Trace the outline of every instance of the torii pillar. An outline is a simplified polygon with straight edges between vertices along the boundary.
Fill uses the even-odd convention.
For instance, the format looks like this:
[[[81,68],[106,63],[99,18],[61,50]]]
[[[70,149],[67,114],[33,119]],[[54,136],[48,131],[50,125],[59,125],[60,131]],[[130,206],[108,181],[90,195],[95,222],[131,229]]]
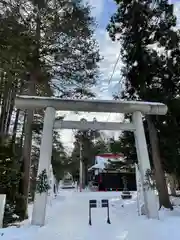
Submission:
[[[147,169],[151,169],[148,152],[144,129],[141,112],[138,111],[133,113],[133,123],[135,127],[136,130],[134,132],[135,141],[137,154],[140,171],[144,197],[144,203],[146,214],[148,218],[157,219],[159,218],[158,214],[157,207],[156,197],[153,189],[143,186],[145,182],[145,177]]]
[[[47,107],[45,113],[43,129],[41,141],[40,154],[38,169],[38,172],[37,177],[45,168],[47,175],[48,177],[49,175],[50,168],[51,162],[52,151],[53,135],[53,131],[55,116],[56,111],[55,108],[51,107]],[[45,222],[46,205],[47,203],[48,192],[38,193],[36,191],[35,195],[32,216],[31,224],[34,225],[43,226]]]

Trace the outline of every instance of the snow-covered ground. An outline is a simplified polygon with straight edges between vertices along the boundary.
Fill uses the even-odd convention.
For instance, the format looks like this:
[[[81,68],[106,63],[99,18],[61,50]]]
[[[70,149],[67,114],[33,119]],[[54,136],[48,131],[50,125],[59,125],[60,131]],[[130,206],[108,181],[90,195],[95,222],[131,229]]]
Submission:
[[[12,227],[0,230],[0,240],[37,240],[41,239],[46,240],[52,239],[53,240],[119,240],[175,240],[179,238],[180,232],[179,228],[180,224],[180,207],[175,207],[174,211],[162,210],[160,212],[160,220],[149,220],[144,216],[138,216],[137,211],[137,203],[135,193],[131,200],[121,200],[119,192],[78,192],[70,190],[68,191],[60,191],[59,195],[49,203],[47,211],[47,218],[46,225],[42,227],[31,226],[27,220],[20,228]],[[110,215],[111,225],[107,224],[106,209],[98,208],[92,210],[92,226],[88,225],[88,199],[95,199],[99,200],[104,199],[109,199],[110,203]],[[123,203],[125,207],[121,207]]]

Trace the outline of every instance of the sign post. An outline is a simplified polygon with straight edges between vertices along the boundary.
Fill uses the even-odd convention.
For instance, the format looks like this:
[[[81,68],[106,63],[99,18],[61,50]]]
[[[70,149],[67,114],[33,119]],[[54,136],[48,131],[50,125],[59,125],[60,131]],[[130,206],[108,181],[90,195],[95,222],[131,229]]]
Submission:
[[[107,223],[110,224],[111,224],[110,220],[109,207],[109,201],[106,199],[105,199],[101,200],[101,202],[100,207],[105,208],[107,208]],[[89,225],[92,225],[92,220],[91,209],[93,208],[97,208],[97,200],[89,200]]]
[[[89,200],[89,225],[92,225],[92,221],[91,218],[92,220],[91,215],[91,208],[97,208],[97,200]]]
[[[109,201],[107,199],[103,199],[102,201],[101,199],[101,207],[104,208],[106,207],[107,209],[107,223],[110,224],[111,224],[110,220],[109,211]]]

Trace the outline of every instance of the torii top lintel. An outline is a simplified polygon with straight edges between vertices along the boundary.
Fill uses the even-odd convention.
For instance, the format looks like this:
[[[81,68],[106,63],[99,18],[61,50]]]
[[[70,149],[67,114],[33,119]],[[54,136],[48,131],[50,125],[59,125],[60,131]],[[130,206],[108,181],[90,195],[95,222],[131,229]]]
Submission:
[[[116,100],[90,100],[64,99],[52,97],[45,97],[29,96],[25,96],[21,95],[16,97],[15,102],[16,107],[20,109],[38,109],[42,108],[51,107],[55,108],[57,110],[64,111],[68,111],[91,112],[95,112],[118,113],[132,113],[138,111],[139,111],[144,114],[153,115],[165,115],[167,112],[167,106],[161,103],[151,102],[132,101]]]

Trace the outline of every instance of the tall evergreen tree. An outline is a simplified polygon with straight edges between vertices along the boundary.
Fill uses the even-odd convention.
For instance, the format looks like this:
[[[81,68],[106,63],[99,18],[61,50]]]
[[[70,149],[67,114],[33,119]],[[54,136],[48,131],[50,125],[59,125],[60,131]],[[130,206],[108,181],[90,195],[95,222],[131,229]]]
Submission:
[[[126,132],[128,131],[121,133],[118,140],[115,140],[111,141],[110,148],[111,152],[114,153],[122,153],[124,156],[124,160],[125,160],[127,164],[129,164],[137,162],[137,157],[135,145],[134,137],[132,132]]]
[[[0,1],[1,12],[0,13],[0,37],[1,41],[0,46],[0,81],[1,85],[0,92],[0,102],[2,109],[0,116],[0,141],[4,150],[5,136],[11,135],[10,128],[10,123],[14,122],[11,147],[16,144],[17,140],[18,120],[23,124],[20,143],[22,152],[19,156],[21,168],[20,170],[23,174],[19,186],[19,192],[23,197],[20,204],[22,207],[22,218],[26,217],[27,204],[29,187],[29,178],[31,166],[31,157],[32,129],[33,123],[36,119],[33,112],[29,110],[25,112],[16,109],[15,122],[13,112],[15,109],[14,102],[16,94],[23,94],[43,96],[52,96],[53,94],[59,97],[81,98],[94,96],[90,88],[96,83],[98,72],[98,61],[100,60],[98,47],[93,37],[93,33],[95,25],[94,20],[90,15],[90,7],[86,5],[80,0],[76,1],[56,0],[41,1],[31,0],[27,1],[23,0],[16,1]]]
[[[141,0],[135,1],[131,0],[127,1],[124,0],[115,2],[119,3],[117,13],[114,14],[108,27],[109,34],[112,40],[116,40],[116,36],[118,33],[118,38],[122,44],[122,59],[125,65],[123,72],[123,76],[125,79],[125,90],[123,93],[123,98],[148,101],[158,101],[163,102],[170,106],[170,104],[179,93],[178,85],[179,85],[179,50],[179,33],[173,29],[176,24],[176,19],[173,13],[173,4],[168,4],[168,0],[162,0],[155,4],[154,1],[150,0],[145,1]],[[171,108],[166,117],[146,117],[150,134],[150,139],[152,151],[152,156],[155,169],[157,187],[159,191],[160,204],[166,206],[164,207],[172,208],[169,200],[161,163],[158,138],[164,135],[162,130],[163,126],[162,122],[168,123],[172,116]]]
[[[71,156],[71,160],[70,169],[69,169],[73,174],[74,175],[79,172],[80,160],[81,157],[83,164],[83,172],[84,177],[83,181],[83,185],[84,187],[87,183],[87,179],[88,169],[89,168],[95,163],[95,156],[99,154],[106,153],[108,152],[108,144],[102,140],[100,132],[90,130],[88,131],[77,131],[75,135],[75,139],[74,146]]]

